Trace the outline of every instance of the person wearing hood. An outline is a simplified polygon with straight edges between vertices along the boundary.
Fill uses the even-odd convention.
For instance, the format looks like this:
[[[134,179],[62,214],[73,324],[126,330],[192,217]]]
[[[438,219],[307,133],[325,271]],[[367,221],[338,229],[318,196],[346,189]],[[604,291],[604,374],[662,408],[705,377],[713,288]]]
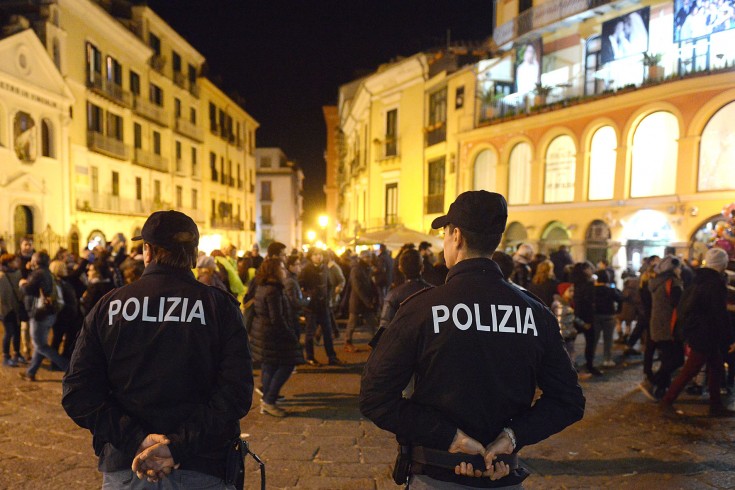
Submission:
[[[659,369],[654,374],[651,380],[646,380],[639,386],[644,394],[653,400],[660,400],[670,386],[672,373],[684,363],[683,341],[675,330],[676,320],[676,309],[682,294],[683,286],[680,277],[681,261],[672,255],[666,255],[655,268],[656,276],[649,280],[648,287],[651,294],[652,305],[650,323],[650,339],[656,344],[661,362]]]
[[[692,284],[682,295],[678,309],[678,321],[682,328],[684,337],[690,349],[690,353],[682,370],[673,382],[660,402],[661,409],[665,412],[674,412],[673,403],[684,388],[700,371],[703,366],[707,364],[710,403],[709,412],[710,416],[735,416],[735,412],[722,405],[720,387],[723,371],[723,352],[735,352],[735,340],[730,329],[727,308],[727,290],[724,272],[728,262],[727,252],[719,248],[711,248],[705,255],[703,267],[696,271]]]

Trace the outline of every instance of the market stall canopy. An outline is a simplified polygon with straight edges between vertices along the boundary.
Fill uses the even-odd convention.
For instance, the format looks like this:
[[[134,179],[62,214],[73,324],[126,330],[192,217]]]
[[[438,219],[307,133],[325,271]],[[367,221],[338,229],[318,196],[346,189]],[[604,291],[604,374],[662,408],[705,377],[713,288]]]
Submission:
[[[350,242],[351,245],[359,245],[384,244],[393,251],[399,249],[406,243],[414,243],[417,247],[422,241],[430,242],[435,252],[443,249],[443,241],[440,237],[424,233],[403,227],[397,227],[388,229],[361,234],[355,239]]]

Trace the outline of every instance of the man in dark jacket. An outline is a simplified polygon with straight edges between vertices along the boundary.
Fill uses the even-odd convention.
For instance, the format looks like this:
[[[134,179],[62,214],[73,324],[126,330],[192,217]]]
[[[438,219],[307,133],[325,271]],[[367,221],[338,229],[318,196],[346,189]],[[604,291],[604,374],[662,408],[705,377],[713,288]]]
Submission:
[[[573,264],[574,262],[570,254],[566,245],[560,245],[558,249],[550,254],[549,258],[554,265],[554,276],[561,282],[566,282],[570,279],[566,276],[565,269],[566,267]]]
[[[490,258],[501,239],[507,220],[507,205],[503,196],[485,191],[461,193],[445,215],[434,220],[431,227],[444,229],[444,252],[449,272],[445,285],[424,290],[404,303],[369,358],[362,377],[360,403],[361,412],[382,429],[395,433],[401,446],[411,446],[409,485],[425,488],[445,488],[444,482],[475,487],[517,486],[527,475],[512,454],[524,446],[537,443],[582,418],[585,401],[575,371],[565,350],[556,319],[548,309],[530,295],[505,281],[498,267]],[[402,391],[415,374],[415,391],[410,399],[401,398]],[[482,458],[474,464],[462,464],[478,453]],[[538,386],[543,395],[533,403]],[[405,473],[394,477],[404,482]],[[497,455],[503,455],[503,461],[496,461]]]
[[[373,260],[372,253],[368,250],[364,250],[360,253],[358,262],[356,266],[352,268],[349,279],[350,285],[349,313],[344,350],[347,352],[355,352],[355,348],[352,342],[354,331],[360,318],[371,328],[371,332],[375,334],[377,323],[376,312],[379,302],[377,289],[371,278],[371,265]]]
[[[707,366],[711,416],[735,416],[735,411],[728,409],[722,405],[720,392],[723,366],[723,350],[735,351],[727,310],[727,297],[726,280],[723,274],[728,262],[727,252],[718,248],[711,248],[705,255],[703,267],[697,271],[690,287],[684,290],[678,307],[678,323],[682,326],[685,339],[690,348],[690,353],[682,370],[672,383],[659,405],[665,412],[673,412],[672,404],[687,384],[698,374],[706,362]]]
[[[143,227],[145,271],[140,279],[103,297],[86,318],[68,372],[64,377],[62,404],[68,415],[79,425],[90,430],[105,488],[128,488],[136,472],[138,478],[156,481],[167,476],[180,487],[232,488],[244,467],[233,463],[242,463],[241,454],[232,455],[240,433],[239,421],[251,407],[253,384],[252,364],[247,336],[236,300],[219,289],[199,283],[193,275],[199,237],[197,226],[191,218],[176,211],[158,211],[149,217]]]

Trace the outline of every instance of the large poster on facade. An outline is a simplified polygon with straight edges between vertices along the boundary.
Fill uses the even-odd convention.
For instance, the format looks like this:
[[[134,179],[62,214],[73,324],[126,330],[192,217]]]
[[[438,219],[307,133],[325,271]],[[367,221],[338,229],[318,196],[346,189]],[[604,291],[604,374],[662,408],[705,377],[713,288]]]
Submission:
[[[649,24],[650,8],[647,7],[607,21],[602,24],[602,39],[601,62],[602,64],[647,52],[649,43]]]
[[[718,32],[727,30],[735,27],[735,0],[702,1],[698,0],[674,0],[674,43],[702,37]]]
[[[537,83],[540,83],[541,71],[542,47],[542,38],[537,39],[520,45],[516,48],[515,76],[516,92],[520,94],[525,94],[533,92]]]

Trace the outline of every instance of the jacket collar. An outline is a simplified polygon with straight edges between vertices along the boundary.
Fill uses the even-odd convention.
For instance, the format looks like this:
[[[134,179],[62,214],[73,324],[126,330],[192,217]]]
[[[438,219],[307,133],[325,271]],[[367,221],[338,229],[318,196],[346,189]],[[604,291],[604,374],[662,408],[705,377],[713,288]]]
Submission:
[[[471,273],[488,274],[492,276],[497,280],[503,280],[502,274],[497,264],[489,258],[480,257],[482,258],[475,258],[465,259],[459,262],[450,268],[446,278],[446,283],[456,276],[467,273]]]
[[[151,263],[145,267],[142,277],[149,275],[161,274],[178,277],[182,279],[189,279],[196,280],[191,269],[182,269],[156,263]]]

